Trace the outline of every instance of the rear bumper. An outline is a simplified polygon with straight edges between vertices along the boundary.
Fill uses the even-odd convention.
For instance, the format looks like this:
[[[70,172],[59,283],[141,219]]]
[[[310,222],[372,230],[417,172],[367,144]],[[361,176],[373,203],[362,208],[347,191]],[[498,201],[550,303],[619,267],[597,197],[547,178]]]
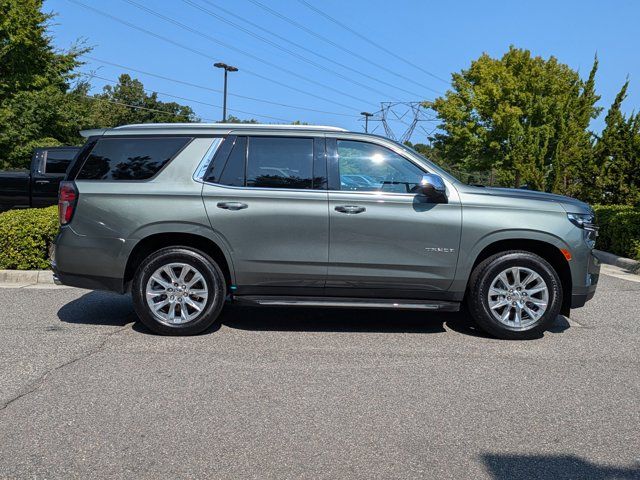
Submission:
[[[54,266],[52,265],[54,271],[53,280],[56,285],[62,285],[86,289],[93,290],[105,290],[120,293],[124,293],[123,284],[122,280],[117,278],[94,276],[85,275],[67,274],[56,271]]]
[[[71,227],[63,227],[54,241],[51,265],[54,275],[55,284],[94,290],[106,290],[123,293],[124,289],[123,279],[124,267],[118,260],[124,241],[117,238],[92,238],[76,234]]]

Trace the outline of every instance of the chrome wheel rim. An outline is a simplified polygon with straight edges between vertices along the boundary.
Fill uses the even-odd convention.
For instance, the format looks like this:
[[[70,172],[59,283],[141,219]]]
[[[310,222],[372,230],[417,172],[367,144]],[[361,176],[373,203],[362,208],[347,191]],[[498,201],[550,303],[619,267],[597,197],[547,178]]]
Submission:
[[[146,301],[153,315],[162,323],[168,325],[176,325],[188,323],[197,319],[204,309],[209,296],[209,291],[206,280],[199,270],[187,263],[171,263],[158,268],[150,277],[146,286]]]
[[[495,319],[507,326],[517,329],[524,329],[537,322],[545,313],[548,307],[549,293],[547,284],[539,274],[529,268],[519,267],[512,267],[499,273],[491,283],[488,294],[488,306]]]

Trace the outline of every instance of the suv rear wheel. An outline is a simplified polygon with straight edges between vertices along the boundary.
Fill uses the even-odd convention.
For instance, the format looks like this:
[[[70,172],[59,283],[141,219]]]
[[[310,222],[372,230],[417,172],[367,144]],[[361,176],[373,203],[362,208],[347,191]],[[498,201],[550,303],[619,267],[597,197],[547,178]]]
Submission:
[[[522,251],[510,251],[499,253],[488,258],[479,264],[471,275],[467,300],[470,312],[480,327],[488,333],[499,338],[508,339],[527,339],[539,337],[546,328],[552,323],[559,313],[562,301],[562,288],[560,280],[555,270],[546,260],[530,252]]]
[[[145,259],[137,269],[132,286],[132,293],[134,308],[142,323],[154,332],[166,335],[191,335],[199,333],[213,325],[220,313],[226,297],[226,287],[223,274],[215,261],[202,252],[186,247],[168,247],[155,252]]]

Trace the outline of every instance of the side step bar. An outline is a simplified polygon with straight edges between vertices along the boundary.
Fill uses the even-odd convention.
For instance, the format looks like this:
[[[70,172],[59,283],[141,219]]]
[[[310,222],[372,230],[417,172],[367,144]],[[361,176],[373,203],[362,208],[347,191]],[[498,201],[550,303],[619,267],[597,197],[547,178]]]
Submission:
[[[360,308],[383,309],[420,310],[455,312],[459,311],[460,305],[458,302],[430,300],[395,299],[341,298],[343,297],[304,297],[282,296],[236,296],[232,297],[235,302],[243,304],[267,306],[287,306],[333,308]]]

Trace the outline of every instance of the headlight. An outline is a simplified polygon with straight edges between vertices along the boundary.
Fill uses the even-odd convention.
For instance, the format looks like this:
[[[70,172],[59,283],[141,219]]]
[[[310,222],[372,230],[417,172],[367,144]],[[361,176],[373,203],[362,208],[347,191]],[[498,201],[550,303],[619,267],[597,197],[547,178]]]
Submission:
[[[582,214],[568,213],[567,215],[569,220],[575,225],[580,228],[591,231],[597,232],[598,228],[595,224],[595,216],[592,214]]]
[[[584,230],[584,239],[587,244],[590,248],[594,248],[597,236],[598,236],[598,228],[595,223],[595,216],[592,214],[582,214],[568,213],[567,215],[569,220],[576,226]]]

